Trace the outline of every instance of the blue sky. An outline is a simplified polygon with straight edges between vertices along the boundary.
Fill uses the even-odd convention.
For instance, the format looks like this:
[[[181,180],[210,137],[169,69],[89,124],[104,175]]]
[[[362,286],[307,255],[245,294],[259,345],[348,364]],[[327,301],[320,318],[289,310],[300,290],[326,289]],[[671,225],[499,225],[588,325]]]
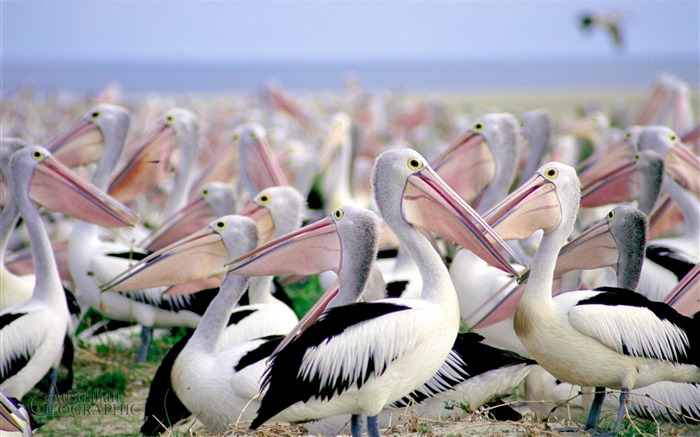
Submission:
[[[3,62],[59,60],[64,61],[187,61],[243,62],[260,61],[410,61],[608,58],[619,56],[636,57],[698,57],[700,52],[700,2],[696,0],[644,1],[550,1],[534,0],[484,1],[283,1],[23,1],[1,0]],[[615,51],[606,35],[599,31],[585,36],[577,26],[576,17],[583,10],[618,11],[623,16],[627,46],[623,53]]]

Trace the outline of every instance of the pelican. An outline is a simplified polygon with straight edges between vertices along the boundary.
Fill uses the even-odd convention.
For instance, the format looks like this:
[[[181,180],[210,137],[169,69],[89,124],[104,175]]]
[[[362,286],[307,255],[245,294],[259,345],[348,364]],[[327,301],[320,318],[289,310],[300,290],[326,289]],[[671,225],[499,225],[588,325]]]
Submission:
[[[58,210],[73,209],[75,215],[93,217],[93,221],[112,226],[133,225],[138,219],[132,212],[77,176],[51,156],[47,150],[37,145],[21,149],[13,155],[10,162],[10,181],[13,197],[29,232],[33,253],[36,279],[31,299],[0,313],[1,327],[0,337],[2,369],[2,379],[0,389],[8,395],[19,398],[23,396],[61,359],[64,342],[69,322],[67,303],[47,234],[37,211],[30,198],[30,185],[34,185],[35,197],[42,204],[50,205]]]
[[[700,361],[696,322],[681,315],[665,304],[651,301],[639,294],[621,289],[587,290],[574,291],[552,297],[552,285],[557,255],[574,228],[580,197],[579,181],[574,169],[566,165],[552,162],[540,167],[537,174],[496,206],[492,213],[495,220],[502,225],[500,235],[512,238],[527,236],[538,228],[545,232],[531,266],[531,272],[523,295],[515,312],[514,325],[516,333],[529,353],[542,367],[561,381],[596,388],[596,393],[586,424],[587,429],[596,429],[606,387],[621,390],[618,416],[612,432],[617,432],[625,412],[625,406],[631,389],[647,386],[659,381],[700,382]],[[523,215],[528,213],[528,219],[524,220]]]
[[[202,238],[202,232],[209,235],[212,224],[150,255],[101,286],[102,291],[128,291],[165,286],[171,287],[167,294],[182,294],[199,292],[197,285],[204,284],[208,287],[217,287],[224,278],[226,271],[223,267],[224,262],[232,258],[227,255],[223,229],[218,232],[221,238]],[[233,312],[232,318],[236,326],[224,335],[222,343],[229,344],[273,334],[285,334],[297,323],[297,317],[290,307],[271,294],[272,276],[252,278],[248,295],[249,305],[237,307]],[[301,223],[304,201],[300,193],[291,186],[269,187],[260,193],[238,213],[254,220],[257,226],[258,238],[265,242],[274,237],[283,235],[297,229]]]
[[[113,234],[110,242],[100,237],[101,229],[91,223],[79,222],[74,225],[69,244],[69,266],[75,284],[77,298],[84,311],[91,306],[112,320],[127,322],[139,322],[143,327],[142,333],[143,343],[137,354],[137,361],[145,361],[154,327],[165,327],[182,326],[195,327],[212,296],[204,293],[196,296],[162,296],[159,290],[155,289],[133,293],[129,295],[116,293],[100,294],[99,285],[127,269],[133,260],[145,256],[144,250],[115,241]],[[198,138],[198,121],[190,111],[174,108],[164,114],[159,126],[152,133],[110,185],[110,176],[122,152],[123,141],[107,141],[111,138],[106,136],[104,152],[92,177],[92,182],[101,189],[111,191],[128,201],[160,180],[161,173],[168,171],[167,165],[148,167],[152,161],[167,158],[158,147],[175,147],[171,143],[173,136],[177,136],[182,149],[182,158],[187,161],[195,159],[187,154],[196,149]],[[189,184],[189,175],[179,175],[176,179],[166,211],[179,205]],[[178,172],[188,173],[191,163],[183,163]],[[128,182],[134,174],[139,185],[136,189]],[[96,120],[102,119],[103,114],[97,114]],[[147,167],[151,172],[142,172]]]
[[[143,141],[124,164],[109,181],[109,194],[126,204],[138,199],[144,194],[152,191],[172,174],[172,185],[168,191],[167,201],[161,210],[152,212],[161,217],[151,219],[157,222],[164,217],[168,217],[186,203],[194,178],[200,144],[199,131],[200,120],[192,111],[182,108],[171,108],[163,114],[155,127],[148,133]],[[114,168],[108,168],[108,175],[111,175]],[[149,211],[142,211],[144,215]]]
[[[240,229],[227,223],[233,219],[227,216],[212,222],[209,226],[182,239],[152,254],[103,287],[103,290],[126,290],[149,287],[187,283],[197,284],[213,278],[218,286],[224,278],[226,270],[222,267],[225,261],[240,255],[238,243]],[[226,350],[234,348],[241,353],[260,347],[269,354],[279,341],[269,347],[264,346],[267,340],[258,340],[265,337],[274,342],[275,336],[286,335],[298,320],[293,310],[271,294],[270,290],[273,277],[252,277],[248,288],[249,304],[232,308],[224,306],[215,311],[227,311],[229,321],[225,330],[217,334],[217,356],[211,359],[224,360],[228,356]],[[202,377],[173,371],[175,361],[188,363],[197,362],[199,358],[180,356],[190,337],[186,336],[171,349],[157,370],[147,401],[142,432],[147,434],[158,433],[162,423],[174,423],[189,416],[194,412],[199,415],[202,411],[196,406],[208,401],[196,398],[211,391],[187,393],[182,398],[172,389],[183,384],[190,378]],[[263,241],[291,232],[300,226],[304,200],[297,190],[288,186],[266,188],[238,213],[254,220],[258,237]],[[201,418],[211,429],[222,429],[235,420],[250,397],[244,400],[223,392],[218,400],[228,397],[231,402],[216,408],[216,412],[209,409]],[[265,365],[261,363],[258,370],[244,375],[228,371],[204,376],[208,378],[222,378],[219,387],[230,387],[224,382],[231,378],[241,387],[255,387]],[[222,360],[221,368],[234,369],[238,364]],[[213,301],[209,304],[219,306],[222,302]],[[219,413],[224,410],[228,412],[223,415]]]
[[[423,276],[423,289],[420,299],[391,299],[337,306],[326,313],[274,357],[263,383],[264,394],[257,416],[250,427],[256,428],[268,420],[312,420],[339,414],[352,414],[351,426],[353,435],[359,435],[361,429],[360,414],[368,415],[368,432],[373,436],[379,435],[376,417],[387,404],[408,394],[434,375],[446,359],[457,335],[459,321],[456,293],[441,258],[413,222],[436,231],[443,230],[448,238],[460,241],[503,268],[511,269],[501,251],[508,248],[498,239],[499,251],[481,235],[490,231],[487,226],[435,173],[418,153],[409,149],[385,151],[376,161],[372,179],[375,201],[384,219],[416,262]],[[339,267],[340,261],[352,263],[341,250],[344,245],[338,234],[336,223],[342,224],[345,215],[342,209],[292,235],[272,242],[231,263],[233,272],[242,275],[276,274],[285,272],[312,273],[333,269],[338,273],[341,287],[350,286],[356,277],[343,278],[353,273]],[[466,224],[469,231],[457,226],[456,216]],[[269,262],[269,254],[273,253],[275,262]]]
[[[280,166],[267,138],[267,133],[262,125],[255,123],[245,123],[237,128],[233,139],[239,142],[240,170],[240,175],[237,187],[237,194],[242,205],[266,187],[288,185],[286,177]],[[261,165],[267,171],[261,171]]]

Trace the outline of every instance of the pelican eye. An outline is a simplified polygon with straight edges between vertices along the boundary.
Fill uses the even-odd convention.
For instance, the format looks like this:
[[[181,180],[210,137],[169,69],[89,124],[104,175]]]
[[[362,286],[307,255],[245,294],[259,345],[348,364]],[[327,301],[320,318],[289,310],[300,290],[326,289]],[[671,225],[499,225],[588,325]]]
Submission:
[[[240,137],[238,133],[237,133],[233,135],[233,141],[238,141]]]
[[[206,188],[202,190],[202,197],[206,197],[210,194],[210,190]]]
[[[608,220],[612,220],[615,214],[613,210],[611,210],[608,214],[607,216]]]
[[[255,133],[257,132],[252,131],[250,133],[250,137],[253,139],[255,139],[259,136]]]
[[[481,131],[485,128],[484,127],[483,123],[479,122],[473,126],[473,130],[477,131]]]
[[[673,134],[669,135],[669,140],[672,142],[676,142],[677,138],[677,136]]]
[[[223,220],[219,220],[214,223],[214,227],[218,230],[223,230],[225,229],[227,225],[225,221]]]
[[[639,161],[641,159],[641,155],[642,154],[639,153],[635,154],[635,158],[634,156],[635,161]]]
[[[631,132],[627,132],[625,135],[625,138],[630,138],[632,137],[632,133]]]
[[[410,158],[407,163],[408,167],[412,170],[418,170],[422,168],[423,167],[423,163],[417,158]]]
[[[337,221],[341,219],[344,215],[344,214],[343,210],[339,208],[333,214],[333,218]]]
[[[556,178],[557,177],[559,172],[557,171],[559,170],[554,167],[550,167],[545,171],[544,176],[548,179],[552,180]]]
[[[94,120],[96,120],[100,118],[101,114],[99,111],[95,111],[90,114],[90,118]]]
[[[36,160],[40,160],[41,159],[45,156],[43,152],[39,150],[35,150],[32,154],[32,158]]]
[[[169,115],[166,117],[166,121],[170,123],[174,122],[175,121],[175,117],[173,115]]]
[[[258,201],[262,204],[266,204],[270,202],[271,198],[269,195],[265,194],[262,194],[258,199]]]

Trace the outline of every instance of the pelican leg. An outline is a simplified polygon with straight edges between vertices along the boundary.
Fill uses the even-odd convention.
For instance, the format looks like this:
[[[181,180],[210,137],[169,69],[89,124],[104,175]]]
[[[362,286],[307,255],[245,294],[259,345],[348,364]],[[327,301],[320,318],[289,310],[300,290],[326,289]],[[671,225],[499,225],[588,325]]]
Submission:
[[[152,338],[153,332],[153,328],[149,327],[143,326],[141,332],[142,344],[138,350],[136,360],[136,362],[145,362],[147,357],[148,352]]]
[[[586,430],[595,430],[598,422],[602,407],[604,399],[606,395],[606,391],[605,387],[595,387],[595,394],[587,420],[585,427]]]
[[[629,397],[629,388],[623,387],[622,386],[621,390],[619,411],[618,412],[618,416],[613,429],[610,435],[616,435],[621,423],[622,419],[626,414],[626,403]]]
[[[367,426],[368,436],[371,437],[380,437],[378,421],[377,416],[368,416],[367,419]]]
[[[48,403],[48,411],[51,411],[52,403],[53,403],[53,399],[57,389],[56,385],[57,377],[57,372],[55,368],[51,368],[50,373],[49,371],[50,379],[50,384],[47,405]]]
[[[360,414],[353,414],[351,417],[351,433],[352,437],[361,437],[362,435],[362,415]]]

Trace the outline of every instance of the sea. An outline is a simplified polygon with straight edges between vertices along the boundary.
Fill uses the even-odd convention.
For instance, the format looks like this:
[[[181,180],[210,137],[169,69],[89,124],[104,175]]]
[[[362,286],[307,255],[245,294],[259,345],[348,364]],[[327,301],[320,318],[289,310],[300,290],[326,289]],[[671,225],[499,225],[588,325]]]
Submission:
[[[562,60],[558,59],[509,61],[371,62],[298,62],[237,63],[135,62],[2,62],[0,84],[3,98],[23,87],[30,86],[35,93],[49,93],[63,91],[78,93],[97,93],[109,85],[117,85],[125,93],[238,93],[253,92],[274,82],[287,90],[304,91],[339,91],[347,88],[349,83],[359,84],[366,90],[386,89],[407,91],[484,92],[494,91],[503,92],[524,90],[535,91],[573,91],[598,90],[631,91],[647,89],[663,74],[668,73],[687,83],[693,92],[700,89],[700,57],[635,59],[622,56],[604,60]]]

